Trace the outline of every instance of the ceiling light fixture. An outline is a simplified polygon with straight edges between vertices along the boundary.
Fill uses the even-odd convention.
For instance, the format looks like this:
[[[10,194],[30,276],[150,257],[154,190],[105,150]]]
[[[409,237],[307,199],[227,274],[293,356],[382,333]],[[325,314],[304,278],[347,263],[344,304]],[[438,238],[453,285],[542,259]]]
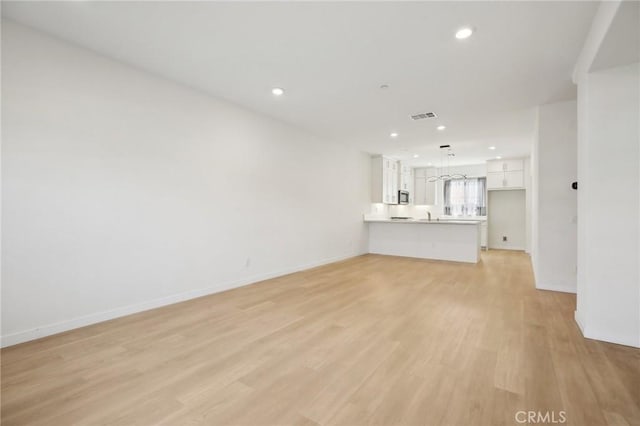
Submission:
[[[450,174],[450,159],[456,155],[453,153],[450,145],[440,145],[440,163],[441,163],[439,171],[441,172],[445,170],[445,167],[443,157],[446,149],[447,162],[446,167],[446,173],[438,175],[428,176],[427,179],[428,182],[435,182],[439,180],[443,181],[447,181],[453,179],[467,179],[467,174]]]
[[[455,35],[456,39],[465,39],[471,36],[474,32],[472,28],[468,27],[465,27],[458,30]]]
[[[442,131],[446,129],[446,126],[442,125],[438,125],[440,126],[437,126],[437,130],[440,131]]]
[[[390,137],[392,138],[396,138],[400,135],[399,134],[395,132],[391,132],[393,133],[390,133]]]
[[[273,88],[271,92],[272,92],[272,94],[276,96],[280,96],[284,94],[284,89],[276,87],[277,88]]]
[[[389,85],[387,84],[382,84],[381,86],[380,84],[380,89],[388,89],[389,87]]]
[[[494,150],[497,148],[495,146],[491,146],[487,148],[490,150]]]
[[[496,156],[496,159],[502,159],[502,157],[500,156]]]
[[[419,155],[418,154],[414,154],[413,157],[414,158],[419,158]]]

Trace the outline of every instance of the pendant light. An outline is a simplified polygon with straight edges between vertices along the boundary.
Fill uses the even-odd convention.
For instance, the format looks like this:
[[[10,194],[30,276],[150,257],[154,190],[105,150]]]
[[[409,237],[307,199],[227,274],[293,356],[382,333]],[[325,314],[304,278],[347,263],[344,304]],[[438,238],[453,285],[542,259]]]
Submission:
[[[453,179],[467,179],[467,174],[450,174],[450,158],[455,157],[455,153],[453,153],[450,145],[440,145],[440,161],[441,165],[440,169],[441,173],[444,169],[444,162],[443,158],[446,153],[447,166],[446,167],[446,173],[440,174],[441,175],[428,176],[427,179],[428,182],[445,181]]]

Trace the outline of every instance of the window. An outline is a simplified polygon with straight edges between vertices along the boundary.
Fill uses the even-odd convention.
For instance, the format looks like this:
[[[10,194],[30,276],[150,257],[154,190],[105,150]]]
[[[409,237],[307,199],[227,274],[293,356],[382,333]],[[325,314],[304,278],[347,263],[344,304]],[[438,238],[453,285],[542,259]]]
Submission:
[[[456,179],[451,179],[444,182],[444,212],[446,215],[459,216],[486,216],[486,178],[480,178]]]

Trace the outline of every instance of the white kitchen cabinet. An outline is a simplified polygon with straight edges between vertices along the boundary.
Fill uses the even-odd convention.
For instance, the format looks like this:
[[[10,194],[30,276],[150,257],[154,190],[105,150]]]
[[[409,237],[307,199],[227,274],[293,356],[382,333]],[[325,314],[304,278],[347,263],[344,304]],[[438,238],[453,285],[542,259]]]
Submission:
[[[524,187],[524,174],[523,170],[518,170],[514,171],[504,171],[504,180],[505,178],[504,186],[510,188],[520,188]]]
[[[502,188],[504,183],[504,172],[502,171],[493,172],[488,170],[486,178],[486,184],[488,189]]]
[[[398,177],[399,167],[398,162],[387,157],[374,157],[372,160],[372,203],[397,204],[398,198],[399,175]]]
[[[437,181],[429,181],[427,176],[426,181],[426,186],[425,205],[436,205],[437,203],[436,188],[437,190]],[[432,177],[435,173],[435,168],[434,173],[428,175]]]
[[[414,185],[414,201],[413,199],[415,205],[426,205],[426,181],[424,177],[416,177]]]
[[[393,160],[390,162],[391,166],[389,170],[391,174],[390,182],[391,204],[398,204],[399,175],[399,163]]]
[[[382,178],[382,192],[383,196],[380,202],[387,203],[391,203],[391,173],[389,169],[385,168],[382,171],[383,180]]]
[[[410,198],[413,198],[414,185],[413,178],[413,171],[411,167],[405,164],[400,163],[399,184],[399,189],[403,191],[409,191],[410,194]]]
[[[493,160],[487,162],[487,190],[520,189],[524,187],[524,159],[506,159],[504,160]]]
[[[431,182],[427,179],[431,176],[435,176],[436,172],[435,168],[424,168],[420,169],[416,169],[414,173],[414,185],[415,191],[414,204],[419,205],[436,205],[436,192],[437,182]]]
[[[502,172],[504,171],[503,167],[503,161],[487,161],[487,173],[498,172]]]
[[[523,171],[524,169],[524,161],[521,159],[505,159],[507,160],[503,160],[503,169],[505,172],[510,171]]]
[[[502,172],[509,171],[524,170],[524,164],[523,159],[502,159],[500,160],[493,160],[487,161],[487,172]]]

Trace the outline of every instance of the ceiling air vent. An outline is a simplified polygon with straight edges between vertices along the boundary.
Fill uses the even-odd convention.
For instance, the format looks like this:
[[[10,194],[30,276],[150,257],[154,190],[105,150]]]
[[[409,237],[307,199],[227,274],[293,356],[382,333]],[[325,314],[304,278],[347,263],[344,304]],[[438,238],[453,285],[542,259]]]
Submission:
[[[438,116],[434,113],[432,112],[429,112],[425,113],[421,113],[413,115],[411,115],[411,119],[416,120],[420,120],[430,118],[435,118]]]

